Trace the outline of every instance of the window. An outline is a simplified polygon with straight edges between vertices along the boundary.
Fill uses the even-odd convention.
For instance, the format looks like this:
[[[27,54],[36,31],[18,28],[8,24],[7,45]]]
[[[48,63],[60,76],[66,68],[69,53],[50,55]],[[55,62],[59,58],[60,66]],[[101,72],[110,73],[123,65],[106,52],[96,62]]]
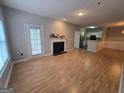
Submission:
[[[30,35],[31,45],[32,51],[32,55],[37,55],[42,53],[41,48],[41,38],[40,35],[41,37],[40,33],[41,35],[40,30],[39,28],[30,28]]]
[[[7,61],[8,57],[8,54],[6,42],[4,30],[2,20],[0,20],[0,72]]]

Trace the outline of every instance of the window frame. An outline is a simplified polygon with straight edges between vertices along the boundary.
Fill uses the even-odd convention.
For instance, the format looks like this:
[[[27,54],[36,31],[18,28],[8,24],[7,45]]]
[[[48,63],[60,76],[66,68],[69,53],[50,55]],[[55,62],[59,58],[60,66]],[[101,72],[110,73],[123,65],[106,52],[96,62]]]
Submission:
[[[3,67],[0,69],[0,78],[1,78],[6,68],[8,63],[9,63],[10,59],[8,47],[7,37],[5,27],[4,21],[2,17],[0,17],[0,20],[2,23],[4,34],[6,47],[8,56],[5,62],[4,63]]]
[[[39,27],[36,27],[30,26],[29,30],[30,42],[32,51],[30,52],[32,52],[32,56],[34,56],[41,55],[43,50],[42,49],[42,45],[41,41],[42,43],[41,38],[41,33],[42,35],[41,30]],[[40,42],[40,46],[41,50],[40,48],[41,53],[37,54],[33,54],[32,41],[31,43],[32,40],[30,30],[32,29],[36,29],[34,30],[39,29],[40,31],[39,36],[40,34],[40,40],[39,38]]]
[[[25,45],[27,46],[25,46],[27,50],[27,57],[29,58],[33,58],[43,56],[45,52],[44,49],[45,49],[44,46],[44,41],[45,43],[44,38],[44,26],[43,25],[33,24],[26,24],[25,22],[24,26],[25,36]],[[42,49],[41,52],[42,50],[42,54],[38,55],[34,55],[34,57],[31,52],[31,46],[30,39],[29,30],[31,29],[28,29],[33,27],[34,28],[39,28],[41,31],[41,43],[42,47],[41,45]]]

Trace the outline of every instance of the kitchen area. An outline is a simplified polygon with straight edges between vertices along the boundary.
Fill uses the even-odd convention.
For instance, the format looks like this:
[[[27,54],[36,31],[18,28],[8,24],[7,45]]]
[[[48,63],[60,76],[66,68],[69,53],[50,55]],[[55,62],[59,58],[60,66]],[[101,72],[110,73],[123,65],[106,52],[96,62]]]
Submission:
[[[75,46],[80,46],[78,47],[74,47],[76,48],[80,48],[88,50],[86,51],[96,52],[97,48],[97,46],[99,43],[102,37],[103,32],[103,28],[102,27],[88,26],[90,27],[81,28],[81,31],[79,32],[75,33],[77,34],[78,33],[78,35],[75,35],[75,38],[78,38],[77,40],[75,39],[76,41],[74,42],[78,41],[76,42],[80,42],[75,44],[79,44]]]

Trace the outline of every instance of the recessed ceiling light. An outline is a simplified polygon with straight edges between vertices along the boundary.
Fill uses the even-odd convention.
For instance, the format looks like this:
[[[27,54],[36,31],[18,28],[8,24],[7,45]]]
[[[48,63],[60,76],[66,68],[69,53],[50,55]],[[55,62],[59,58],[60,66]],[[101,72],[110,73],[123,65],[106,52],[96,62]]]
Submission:
[[[67,19],[66,18],[62,18],[62,20],[66,21]]]
[[[81,16],[82,16],[86,13],[85,12],[84,10],[78,10],[76,13],[76,15]]]
[[[83,16],[85,14],[83,12],[79,12],[78,15],[79,16]]]
[[[89,26],[86,28],[92,28],[93,29],[97,27],[93,26]]]

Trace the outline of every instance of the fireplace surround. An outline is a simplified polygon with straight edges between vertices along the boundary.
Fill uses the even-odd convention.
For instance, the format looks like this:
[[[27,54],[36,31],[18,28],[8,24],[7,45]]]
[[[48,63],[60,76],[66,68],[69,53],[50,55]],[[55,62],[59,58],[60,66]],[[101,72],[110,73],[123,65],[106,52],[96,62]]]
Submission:
[[[64,53],[66,50],[66,40],[64,39],[52,39],[51,42],[51,54],[56,55],[57,54]]]

